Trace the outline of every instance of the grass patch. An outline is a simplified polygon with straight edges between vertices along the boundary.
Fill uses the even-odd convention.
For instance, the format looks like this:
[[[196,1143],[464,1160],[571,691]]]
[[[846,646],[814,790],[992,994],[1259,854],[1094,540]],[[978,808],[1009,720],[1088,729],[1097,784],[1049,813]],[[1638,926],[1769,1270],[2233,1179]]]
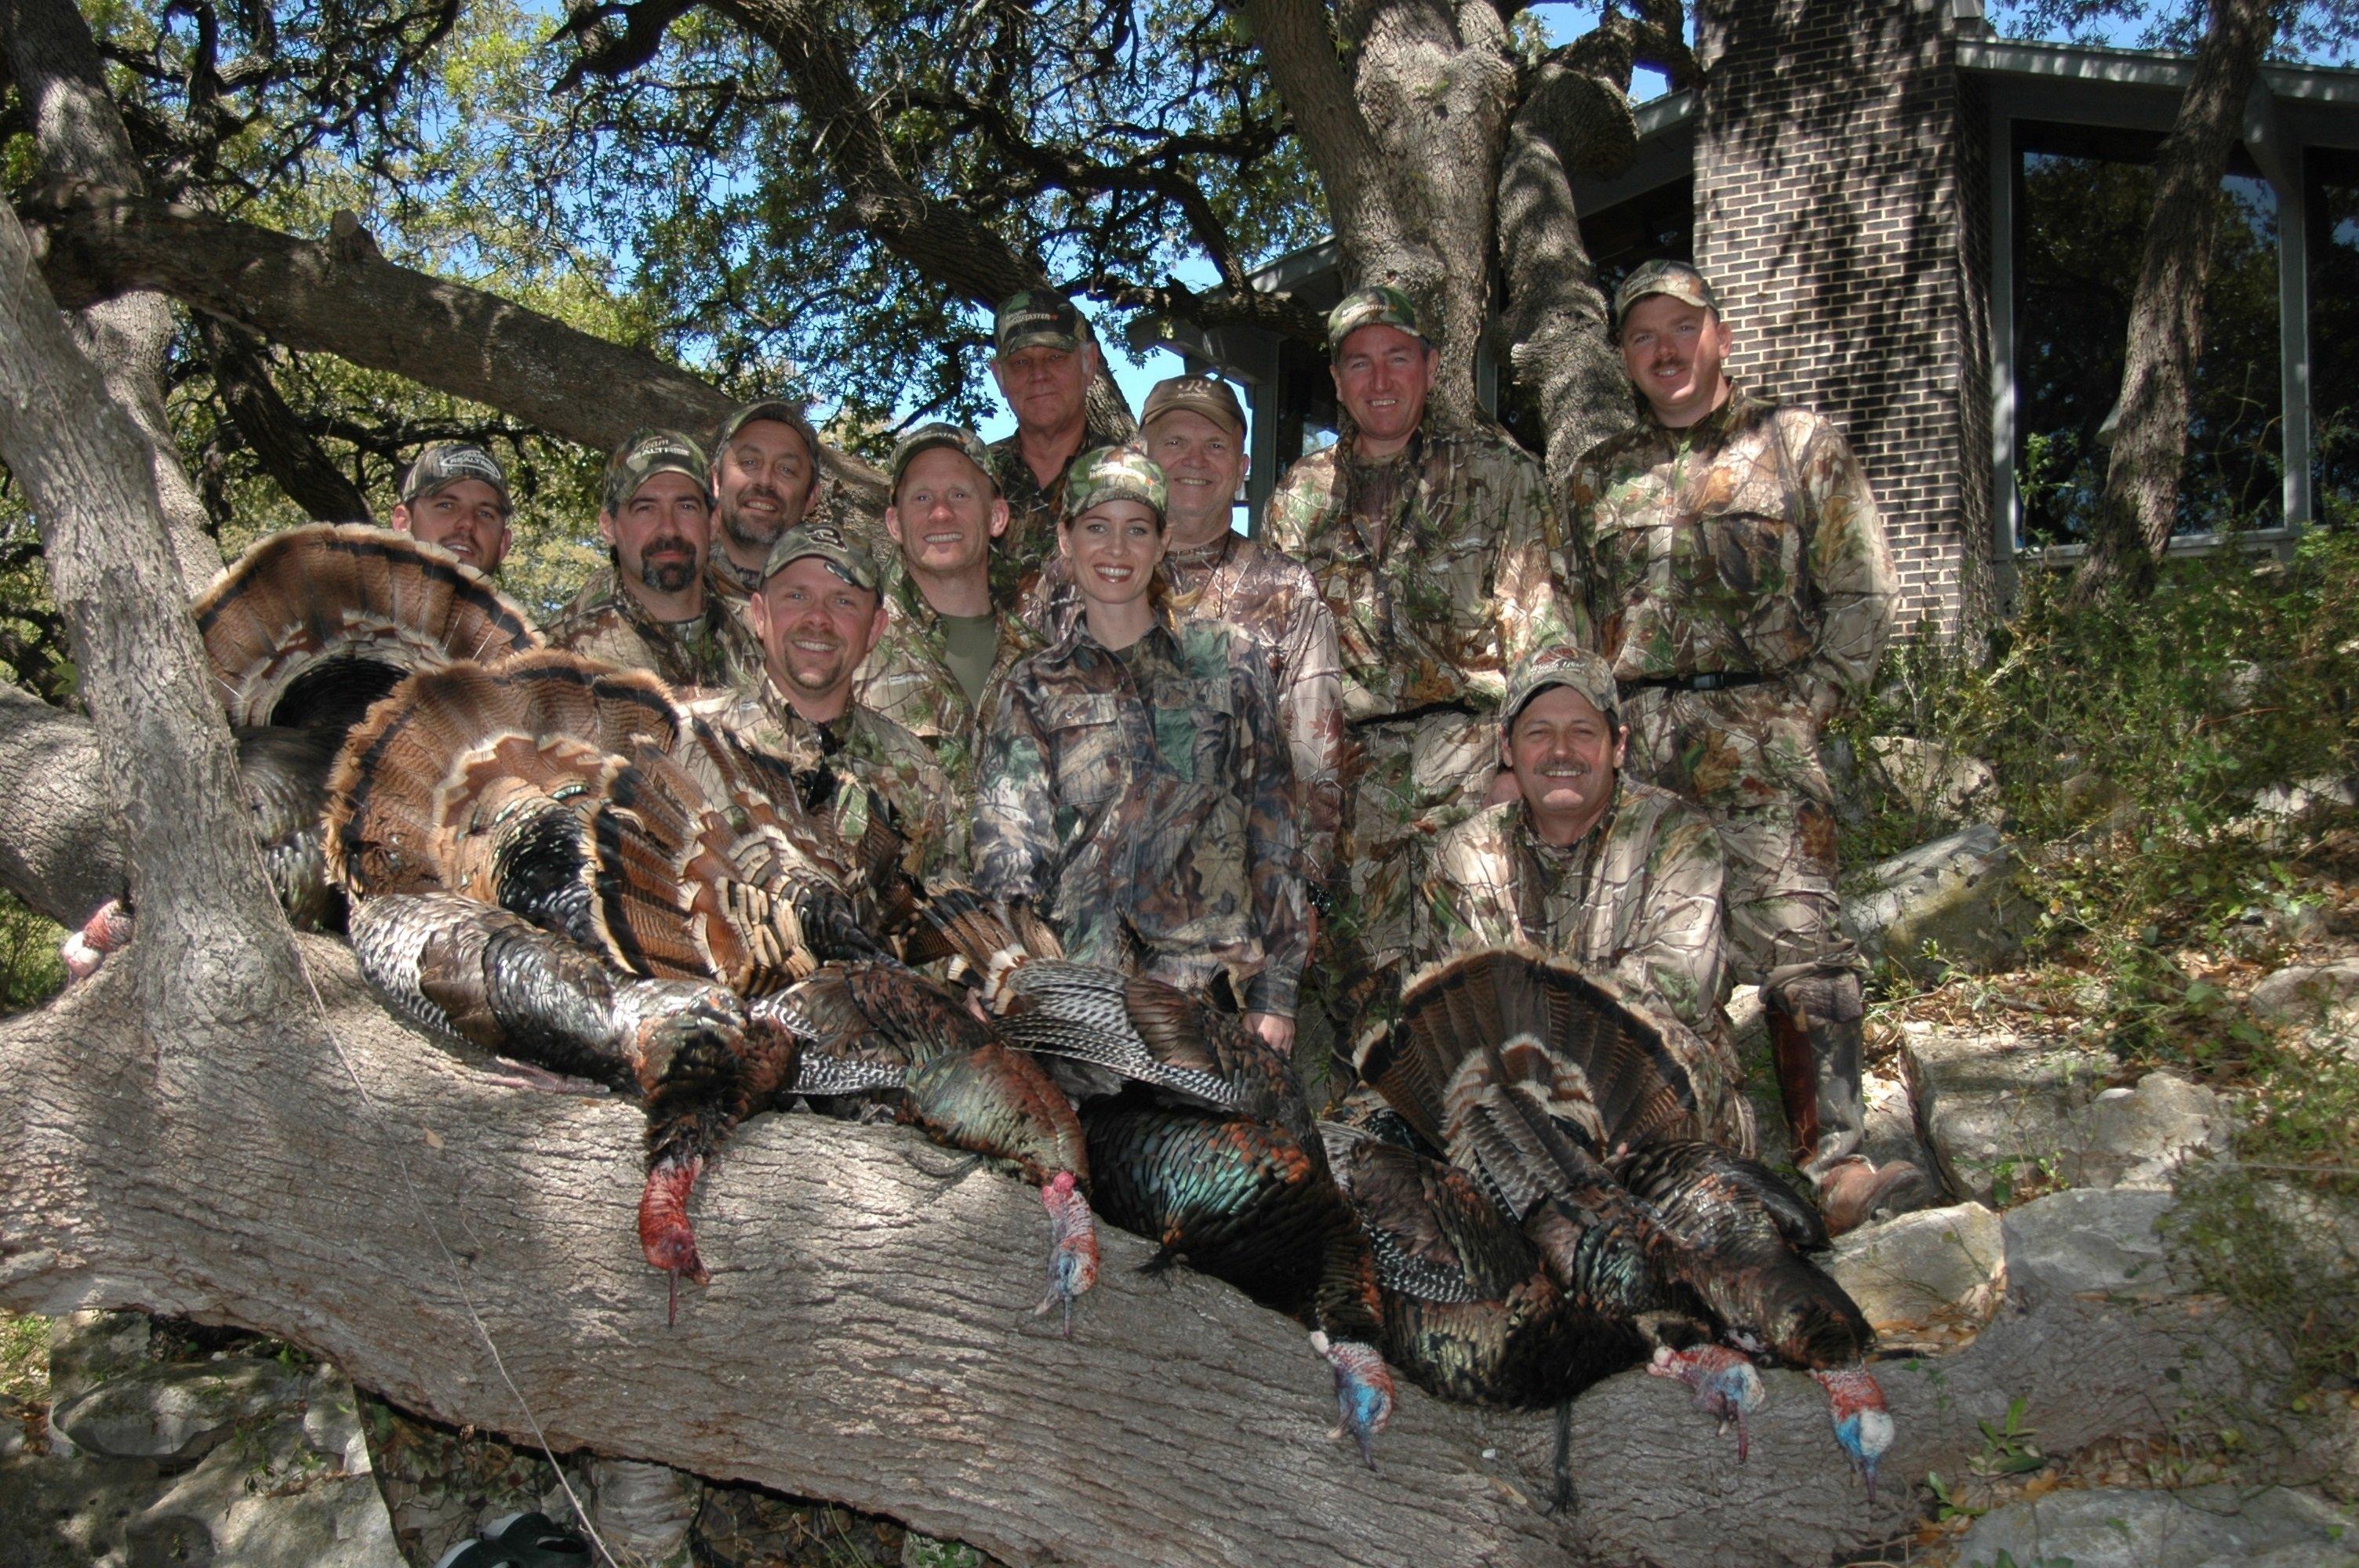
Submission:
[[[60,926],[30,910],[13,895],[0,890],[0,1015],[10,1014],[40,1005],[55,996],[64,984],[65,972],[57,949],[66,935]]]
[[[0,1311],[0,1400],[13,1400],[44,1405],[48,1398],[49,1320],[43,1317]]]

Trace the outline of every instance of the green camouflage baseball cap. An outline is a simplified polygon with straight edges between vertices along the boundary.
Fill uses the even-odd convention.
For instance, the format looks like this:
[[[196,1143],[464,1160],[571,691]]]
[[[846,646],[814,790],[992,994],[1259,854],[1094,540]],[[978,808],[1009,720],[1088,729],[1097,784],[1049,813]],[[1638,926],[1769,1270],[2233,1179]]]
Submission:
[[[486,449],[472,444],[451,441],[433,443],[421,449],[406,472],[398,503],[407,505],[427,498],[451,484],[471,479],[485,482],[495,492],[504,514],[513,512],[513,501],[503,468]]]
[[[813,556],[823,560],[837,576],[853,586],[874,592],[878,590],[878,572],[873,555],[834,524],[805,523],[786,529],[773,545],[763,573],[766,580],[798,560]]]
[[[1346,295],[1330,313],[1327,321],[1327,341],[1331,354],[1338,351],[1352,332],[1369,325],[1390,326],[1430,343],[1419,324],[1415,305],[1402,290],[1385,284],[1364,287]]]
[[[969,429],[940,421],[919,426],[904,436],[893,449],[888,469],[888,496],[897,497],[899,484],[910,463],[923,452],[940,448],[955,448],[981,470],[996,492],[998,477],[991,463],[989,450],[980,438]]]
[[[608,513],[619,512],[652,477],[663,472],[679,472],[691,479],[701,490],[710,492],[710,470],[706,457],[694,440],[678,431],[648,427],[636,432],[615,449],[607,466],[603,488],[603,506]]]
[[[1068,522],[1094,506],[1112,500],[1129,499],[1147,504],[1160,519],[1166,515],[1168,494],[1166,478],[1160,468],[1137,450],[1128,447],[1101,447],[1076,459],[1065,479],[1062,515]]]
[[[1012,295],[998,306],[995,322],[995,352],[1002,356],[1030,347],[1044,346],[1068,352],[1076,352],[1090,340],[1090,328],[1071,301],[1060,294],[1045,290],[1029,290]]]
[[[1193,412],[1215,422],[1241,439],[1245,432],[1245,415],[1234,391],[1227,382],[1212,376],[1185,375],[1165,379],[1154,387],[1147,398],[1139,421],[1142,430],[1161,414],[1176,411]]]
[[[1618,288],[1614,302],[1614,318],[1617,332],[1628,312],[1640,299],[1652,295],[1665,295],[1702,308],[1718,311],[1716,297],[1709,283],[1691,264],[1677,260],[1664,259],[1646,263],[1635,269]]]
[[[1503,730],[1511,727],[1524,707],[1541,692],[1554,686],[1574,689],[1603,714],[1612,714],[1616,708],[1616,681],[1610,666],[1600,655],[1566,643],[1541,647],[1519,661],[1511,671],[1500,720]]]
[[[744,427],[760,421],[777,422],[793,430],[802,438],[807,453],[815,466],[819,461],[821,450],[820,439],[802,406],[781,399],[763,399],[739,406],[717,429],[711,450],[717,462]]]

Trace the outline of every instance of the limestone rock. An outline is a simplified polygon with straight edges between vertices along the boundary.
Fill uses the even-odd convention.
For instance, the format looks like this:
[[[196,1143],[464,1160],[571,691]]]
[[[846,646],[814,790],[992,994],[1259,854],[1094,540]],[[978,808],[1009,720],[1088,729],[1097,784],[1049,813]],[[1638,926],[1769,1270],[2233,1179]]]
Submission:
[[[355,1392],[348,1379],[332,1367],[323,1364],[312,1376],[305,1391],[302,1422],[305,1438],[311,1450],[353,1475],[368,1475],[371,1465],[359,1415]]]
[[[2113,1488],[2055,1492],[1995,1510],[1974,1523],[1960,1545],[1956,1561],[1972,1568],[1984,1568],[2006,1558],[2023,1568],[2066,1559],[2076,1568],[2205,1568],[2265,1561],[2302,1563],[2307,1568],[2359,1568],[2359,1522],[2316,1497],[2278,1487],[2256,1494],[2230,1484],[2170,1492]]]
[[[401,1568],[402,1562],[381,1497],[368,1476],[350,1476],[322,1462],[306,1441],[302,1421],[288,1416],[252,1432],[252,1441],[220,1444],[195,1466],[174,1479],[167,1491],[124,1526],[126,1568],[165,1568],[168,1564],[303,1564],[307,1568]]]
[[[2167,1074],[2150,1072],[2133,1087],[2110,1087],[2096,1094],[2073,1146],[2067,1151],[2061,1168],[2067,1181],[2094,1186],[2167,1186],[2172,1172],[2189,1158],[2201,1153],[2228,1153],[2234,1126],[2224,1105],[2214,1090]]]
[[[124,1524],[141,1511],[160,1487],[157,1467],[151,1461],[107,1459],[55,1452],[46,1456],[22,1456],[0,1462],[0,1563],[10,1568],[88,1568],[92,1564],[120,1564]]]
[[[68,1403],[102,1381],[147,1364],[151,1339],[150,1319],[143,1313],[81,1311],[51,1322],[49,1357],[49,1393],[53,1406]]]
[[[1876,736],[1866,741],[1860,760],[1864,774],[1890,794],[1915,804],[1925,814],[1946,821],[1995,822],[2000,811],[1996,778],[1987,762],[1958,753],[1940,742],[1898,736]]]
[[[2005,1214],[2002,1222],[2007,1292],[2015,1304],[2027,1307],[2055,1296],[2095,1292],[2110,1295],[2151,1295],[2166,1293],[2179,1282],[2158,1223],[2172,1205],[2171,1195],[2166,1192],[2075,1188],[2045,1195]]]
[[[1957,968],[1981,971],[2003,968],[2020,952],[2036,922],[2037,909],[2017,886],[2019,858],[1995,827],[1984,823],[1936,839],[1870,868],[1844,901],[1845,919],[1870,959],[1885,958],[1914,973]],[[1929,942],[1940,961],[1924,958]]]
[[[238,1424],[289,1406],[302,1396],[300,1379],[276,1361],[234,1356],[218,1361],[148,1365],[126,1371],[52,1409],[52,1424],[82,1451],[97,1455],[154,1459],[166,1465],[195,1461]]]
[[[2328,965],[2293,965],[2267,976],[2252,989],[2247,1004],[2256,1019],[2265,1023],[2296,1027],[2321,1027],[2338,1032],[2359,1029],[2359,958],[2346,958]]]
[[[1949,1207],[1918,1211],[1861,1227],[1839,1239],[1824,1264],[1878,1330],[1982,1325],[1990,1317],[2004,1289],[2004,1254],[1999,1217],[1983,1205],[1970,1202]]]

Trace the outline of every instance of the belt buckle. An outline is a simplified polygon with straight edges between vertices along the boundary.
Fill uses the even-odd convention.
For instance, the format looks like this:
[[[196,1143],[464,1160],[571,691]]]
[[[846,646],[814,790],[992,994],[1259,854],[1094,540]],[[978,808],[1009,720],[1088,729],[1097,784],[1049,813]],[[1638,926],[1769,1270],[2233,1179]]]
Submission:
[[[1691,677],[1689,684],[1691,689],[1699,691],[1711,691],[1719,689],[1726,684],[1726,676],[1716,673],[1704,673]]]

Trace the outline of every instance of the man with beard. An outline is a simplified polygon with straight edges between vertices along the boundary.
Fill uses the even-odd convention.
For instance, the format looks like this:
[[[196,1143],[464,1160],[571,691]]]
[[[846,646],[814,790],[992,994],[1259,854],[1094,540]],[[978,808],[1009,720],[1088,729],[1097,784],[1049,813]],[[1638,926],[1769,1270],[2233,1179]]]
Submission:
[[[784,530],[804,521],[814,512],[821,494],[818,437],[803,410],[797,406],[773,398],[740,406],[720,427],[712,449],[713,500],[719,525],[708,568],[709,585],[734,605],[746,600],[761,587],[771,548]]]
[[[763,586],[746,603],[746,619],[758,641],[760,658],[723,705],[699,705],[746,743],[784,762],[799,774],[826,768],[837,780],[826,805],[846,843],[855,843],[865,830],[872,790],[908,844],[904,866],[913,876],[963,875],[966,853],[965,814],[952,812],[950,784],[925,741],[854,699],[854,675],[886,624],[875,563],[865,548],[833,525],[805,523],[784,531],[772,548]]]
[[[1090,423],[1086,395],[1100,368],[1100,355],[1089,325],[1069,298],[1051,291],[1027,291],[1009,297],[995,314],[993,374],[1016,422],[1016,431],[990,447],[995,475],[1011,518],[995,549],[990,574],[995,598],[1002,605],[1024,604],[1040,564],[1056,554],[1065,476],[1081,453],[1121,442],[1123,436]]]
[[[401,499],[391,511],[390,525],[426,543],[437,545],[486,575],[495,573],[509,549],[513,503],[503,468],[481,447],[454,442],[439,442],[423,449],[405,473]]]
[[[962,805],[972,788],[977,741],[1011,665],[1042,644],[1029,626],[993,598],[990,572],[991,544],[1006,531],[1009,516],[981,440],[964,428],[937,422],[918,427],[897,443],[889,466],[890,500],[884,523],[897,551],[885,574],[886,629],[857,672],[857,700],[907,728],[931,747]]]
[[[1516,784],[1516,798],[1485,808],[1441,836],[1419,892],[1414,915],[1416,957],[1428,964],[1465,947],[1523,944],[1572,961],[1666,1024],[1665,1038],[1691,1076],[1707,1135],[1750,1154],[1754,1132],[1725,1011],[1721,848],[1709,821],[1670,792],[1630,779],[1621,772],[1629,733],[1619,720],[1614,673],[1597,654],[1560,643],[1526,657],[1511,674],[1498,727],[1498,756]]]
[[[1631,734],[1631,772],[1690,799],[1720,833],[1725,864],[1728,936],[1742,976],[1761,986],[1797,1166],[1812,1185],[1831,1231],[1845,1231],[1877,1210],[1923,1199],[1928,1184],[1904,1162],[1878,1170],[1862,1157],[1863,960],[1840,926],[1833,798],[1817,751],[1823,725],[1871,679],[1893,618],[1896,580],[1875,502],[1845,438],[1831,422],[1805,409],[1782,407],[1732,383],[1723,366],[1734,342],[1708,283],[1690,264],[1662,260],[1638,267],[1616,292],[1614,314],[1625,366],[1637,395],[1637,427],[1583,453],[1571,483],[1575,549]]]
[[[1337,625],[1346,736],[1341,840],[1324,897],[1333,961],[1317,968],[1342,1038],[1351,1038],[1359,1014],[1394,995],[1409,946],[1409,911],[1432,839],[1486,803],[1497,780],[1496,713],[1509,665],[1525,651],[1554,642],[1587,643],[1586,619],[1557,585],[1558,522],[1540,465],[1496,434],[1427,417],[1437,362],[1410,300],[1396,287],[1369,287],[1348,295],[1328,317],[1332,374],[1346,418],[1340,440],[1297,461],[1281,480],[1266,514],[1269,543],[1303,562]]]
[[[745,633],[707,584],[705,573],[711,520],[709,472],[703,454],[692,440],[679,432],[655,429],[639,431],[616,449],[607,467],[598,530],[610,548],[611,569],[602,592],[593,581],[546,633],[549,645],[620,666],[649,670],[690,697],[701,688],[729,688],[759,657]]]

